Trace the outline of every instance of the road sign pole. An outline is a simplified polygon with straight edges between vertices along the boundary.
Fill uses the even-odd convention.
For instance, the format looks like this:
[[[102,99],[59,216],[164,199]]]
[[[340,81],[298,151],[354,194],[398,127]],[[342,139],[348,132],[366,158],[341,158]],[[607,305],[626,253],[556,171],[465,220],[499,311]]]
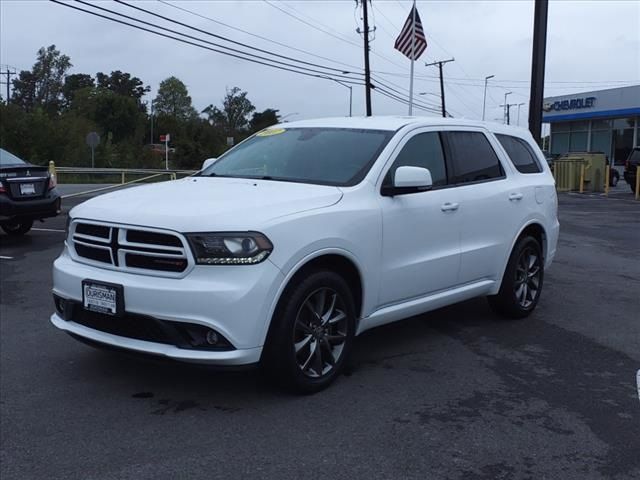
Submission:
[[[165,136],[165,169],[168,170],[168,136],[169,135]]]
[[[91,147],[92,159],[92,168],[95,168],[94,151],[94,147]]]

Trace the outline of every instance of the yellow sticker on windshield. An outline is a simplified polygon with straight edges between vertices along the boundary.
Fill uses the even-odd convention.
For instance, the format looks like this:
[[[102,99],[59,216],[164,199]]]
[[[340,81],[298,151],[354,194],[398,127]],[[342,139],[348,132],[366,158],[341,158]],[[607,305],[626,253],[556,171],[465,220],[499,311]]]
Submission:
[[[256,136],[263,137],[281,134],[287,131],[283,128],[279,128],[277,129],[267,129],[257,133]]]

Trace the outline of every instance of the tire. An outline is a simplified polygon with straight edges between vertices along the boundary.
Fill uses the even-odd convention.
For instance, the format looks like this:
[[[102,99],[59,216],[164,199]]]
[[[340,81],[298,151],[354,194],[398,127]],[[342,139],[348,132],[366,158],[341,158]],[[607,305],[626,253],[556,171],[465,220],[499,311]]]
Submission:
[[[31,230],[33,224],[33,220],[26,220],[19,223],[10,223],[2,224],[1,227],[5,233],[11,236],[20,236],[25,234]]]
[[[503,277],[501,286],[497,295],[488,297],[489,304],[496,313],[508,318],[517,319],[526,317],[532,313],[538,302],[542,291],[544,276],[544,261],[540,244],[533,236],[524,236],[518,240],[511,254]]]
[[[286,388],[304,394],[315,393],[329,386],[341,373],[350,353],[355,331],[355,308],[352,294],[345,280],[335,272],[323,269],[310,271],[303,276],[296,276],[281,298],[270,328],[263,359],[264,366],[273,379]]]
[[[619,180],[619,174],[618,172],[614,170],[610,178],[610,186],[612,187],[616,187]]]
[[[629,184],[631,192],[634,194],[635,194],[635,181],[633,184]]]

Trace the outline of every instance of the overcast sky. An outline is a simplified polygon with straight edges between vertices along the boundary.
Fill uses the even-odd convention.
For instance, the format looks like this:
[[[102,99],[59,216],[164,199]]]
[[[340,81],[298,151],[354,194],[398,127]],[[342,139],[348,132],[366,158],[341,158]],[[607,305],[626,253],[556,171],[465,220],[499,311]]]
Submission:
[[[236,86],[247,91],[257,109],[276,108],[291,119],[348,114],[349,89],[330,81],[306,77],[238,60],[85,14],[57,4],[36,0],[0,0],[0,62],[21,69],[31,68],[39,47],[54,44],[73,61],[72,73],[108,72],[119,69],[139,77],[156,92],[160,80],[173,75],[185,81],[197,110],[220,103],[226,88]],[[526,102],[521,111],[521,123],[526,124],[533,21],[533,0],[497,1],[473,1],[418,1],[418,7],[430,46],[416,64],[415,91],[430,94],[417,97],[423,102],[439,105],[437,67],[425,67],[423,63],[455,57],[455,61],[444,66],[447,107],[456,117],[481,118],[484,76],[490,75],[486,119],[501,119],[505,91],[513,91],[508,103]],[[285,55],[352,71],[363,66],[362,39],[354,29],[361,25],[361,12],[352,0],[319,0],[272,2],[290,16],[264,1],[171,1],[179,7],[284,44],[342,63],[337,64],[253,37],[154,0],[136,2],[140,6],[204,30]],[[640,1],[590,1],[554,1],[550,2],[545,96],[601,89],[640,81]],[[378,79],[407,95],[409,62],[392,44],[409,12],[411,0],[373,0],[371,23],[377,27],[372,45],[371,68]],[[373,114],[407,114],[407,107],[374,93]],[[364,113],[364,87],[353,87],[354,116]],[[143,14],[115,2],[103,1],[98,6],[142,18]],[[150,17],[143,17],[168,27],[172,25]],[[205,34],[190,33],[206,39]],[[325,31],[314,29],[304,21]]]

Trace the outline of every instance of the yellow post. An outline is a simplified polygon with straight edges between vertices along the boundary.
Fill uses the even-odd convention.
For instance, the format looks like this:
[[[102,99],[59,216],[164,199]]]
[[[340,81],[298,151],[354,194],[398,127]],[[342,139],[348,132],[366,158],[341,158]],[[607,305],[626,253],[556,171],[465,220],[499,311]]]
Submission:
[[[636,177],[635,194],[635,198],[636,200],[640,199],[640,165],[638,165],[636,171]]]
[[[607,164],[605,168],[605,184],[604,186],[605,196],[608,196],[610,180],[610,166]]]
[[[124,184],[125,182],[125,173],[123,170],[121,173],[121,184]]]
[[[54,161],[49,161],[49,172],[55,183],[57,183],[57,175]]]
[[[580,180],[579,193],[583,193],[584,187],[585,167],[584,162],[580,167]]]

